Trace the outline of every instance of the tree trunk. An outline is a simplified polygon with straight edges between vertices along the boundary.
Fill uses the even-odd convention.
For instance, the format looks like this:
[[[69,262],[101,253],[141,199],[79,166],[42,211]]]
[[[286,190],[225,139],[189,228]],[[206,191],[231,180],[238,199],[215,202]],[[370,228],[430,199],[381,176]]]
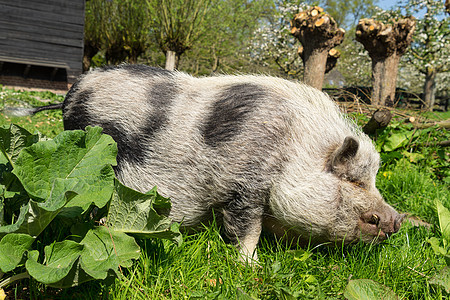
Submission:
[[[326,61],[325,74],[328,73],[336,66],[338,58],[340,57],[340,51],[334,48],[333,48],[328,51]],[[303,62],[304,66],[305,64],[305,58],[304,49],[301,45],[298,49],[297,53],[301,58]],[[315,65],[311,66],[314,67],[314,66]]]
[[[180,56],[177,52],[170,50],[168,50],[164,53],[166,53],[166,58],[165,69],[170,70],[174,70],[178,68],[179,60]]]
[[[372,105],[381,106],[385,106],[392,107],[394,103],[396,86],[396,82],[400,57],[399,55],[394,54],[387,57],[383,60],[372,60],[373,85],[373,89],[371,97],[371,101]]]
[[[294,16],[291,22],[291,34],[301,42],[303,48],[299,49],[299,54],[302,58],[305,67],[304,78],[304,82],[320,90],[322,89],[324,75],[326,70],[327,58],[330,49],[342,43],[345,32],[342,28],[338,28],[336,23],[332,17],[323,12],[322,8],[315,6]]]
[[[326,66],[327,56],[328,52],[327,49],[310,49],[313,51],[309,54],[305,53],[304,67],[305,69],[303,82],[311,86],[320,90],[322,89]]]
[[[90,68],[92,58],[97,54],[98,50],[97,48],[93,46],[89,43],[85,43],[84,45],[83,54],[83,72],[85,72],[89,70]]]
[[[427,110],[432,111],[435,103],[435,99],[436,81],[435,81],[437,73],[435,69],[428,67],[426,70],[424,87],[423,90],[424,96],[424,100],[426,107]]]
[[[140,54],[141,53],[133,52],[131,54],[130,52],[128,59],[128,63],[133,64],[137,64],[138,58]]]
[[[386,25],[381,22],[371,19],[361,19],[356,28],[356,40],[361,43],[368,52],[372,60],[373,83],[372,104],[380,106],[393,106],[394,102],[397,76],[400,57],[405,53],[411,42],[416,22],[413,16],[395,21],[392,25]]]

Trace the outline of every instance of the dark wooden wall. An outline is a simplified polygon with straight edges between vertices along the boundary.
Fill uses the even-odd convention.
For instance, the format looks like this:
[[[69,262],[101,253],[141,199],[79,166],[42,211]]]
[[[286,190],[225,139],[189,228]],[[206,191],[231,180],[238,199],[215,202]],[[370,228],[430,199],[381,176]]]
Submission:
[[[84,0],[0,0],[0,62],[18,63],[33,66],[42,66],[67,69],[67,81],[71,84],[82,71],[84,19]]]

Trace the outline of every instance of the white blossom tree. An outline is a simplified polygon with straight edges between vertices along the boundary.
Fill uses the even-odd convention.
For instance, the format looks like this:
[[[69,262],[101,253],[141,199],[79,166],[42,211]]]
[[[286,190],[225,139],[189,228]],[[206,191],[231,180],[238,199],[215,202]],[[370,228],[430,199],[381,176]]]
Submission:
[[[341,47],[341,56],[337,68],[344,77],[346,81],[346,86],[370,86],[372,81],[371,72],[371,62],[370,58],[361,43],[359,43],[353,38],[355,37],[354,30],[348,33],[348,40],[343,43]]]
[[[445,12],[444,2],[440,0],[404,0],[397,9],[389,11],[378,11],[376,19],[387,20],[402,14],[416,15],[416,29],[410,49],[405,55],[403,61],[416,69],[422,75],[423,85],[422,91],[425,104],[428,110],[433,110],[436,92],[448,93],[448,73],[450,69],[450,18]],[[412,77],[410,81],[415,81]]]
[[[424,9],[425,11],[423,18],[418,19],[417,32],[409,54],[406,58],[417,70],[425,76],[423,88],[424,101],[428,110],[433,110],[435,99],[437,84],[437,74],[450,71],[450,18],[445,15],[445,9],[443,1],[427,0],[413,0],[406,4],[406,9],[412,12]]]
[[[299,1],[295,2],[282,0],[277,3],[273,16],[268,18],[255,32],[255,38],[251,46],[252,54],[252,59],[259,63],[267,66],[273,63],[286,75],[290,76],[297,77],[303,74],[303,66],[302,61],[297,52],[298,44],[297,40],[290,34],[290,21],[296,13],[307,8],[307,5]]]

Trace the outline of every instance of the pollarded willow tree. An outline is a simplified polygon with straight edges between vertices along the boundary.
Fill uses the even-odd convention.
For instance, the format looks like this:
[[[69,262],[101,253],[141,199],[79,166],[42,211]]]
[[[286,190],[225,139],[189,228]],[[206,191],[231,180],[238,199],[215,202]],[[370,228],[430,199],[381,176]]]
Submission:
[[[417,19],[417,27],[413,42],[411,45],[411,50],[405,55],[407,62],[413,65],[424,77],[423,92],[425,105],[428,110],[433,110],[435,102],[435,98],[437,82],[437,75],[440,73],[445,73],[450,71],[450,17],[445,15],[445,9],[443,1],[429,0],[412,0],[405,4],[405,8],[408,13],[413,13],[421,10],[425,10],[425,14]]]
[[[231,73],[240,72],[255,72],[254,67],[254,63],[249,62],[250,51],[249,47],[254,37],[254,33],[260,24],[260,20],[272,14],[274,4],[272,0],[260,0],[256,1],[250,0],[212,0],[204,21],[198,29],[202,33],[192,48],[184,54],[181,62],[179,68],[192,74],[197,75],[204,75],[219,72]]]
[[[425,105],[428,110],[432,110],[434,105],[436,93],[444,94],[449,93],[448,74],[450,70],[450,61],[448,58],[450,55],[450,18],[446,13],[444,2],[439,0],[404,0],[396,10],[380,11],[377,13],[376,18],[383,21],[398,17],[402,14],[417,15],[417,23],[410,51],[406,52],[403,61],[404,66],[403,73],[406,77],[403,81],[403,85],[413,88],[422,85],[423,98]],[[410,86],[412,81],[415,86]],[[407,76],[408,71],[411,75]]]
[[[152,14],[151,9],[144,0],[113,0],[109,1],[97,0],[86,0],[85,17],[84,44],[83,70],[88,70],[90,66],[92,58],[100,51],[104,52],[106,63],[111,64],[117,64],[126,61],[130,63],[136,63],[139,56],[144,53],[148,46],[149,32],[151,31],[149,17]]]
[[[371,97],[373,105],[382,106],[391,106],[394,104],[397,75],[401,56],[405,53],[411,43],[416,23],[414,17],[406,17],[392,23],[394,24],[388,24],[372,19],[361,19],[356,28],[356,40],[360,42],[368,52],[372,62],[373,88]]]
[[[250,48],[252,52],[251,57],[254,63],[271,70],[277,69],[282,72],[280,75],[297,78],[303,75],[303,63],[299,54],[295,49],[299,49],[298,40],[290,33],[290,22],[295,15],[300,11],[308,10],[310,7],[300,0],[276,0],[274,9],[272,14],[265,19],[260,21],[260,27],[255,31]],[[372,0],[333,1],[321,0],[317,4],[330,14],[336,22],[338,26],[343,28],[351,32],[355,25],[355,21],[362,17],[374,15],[375,7]],[[339,63],[337,66],[340,72],[344,74],[347,81],[349,73],[352,77],[351,83],[360,84],[361,73],[367,73],[367,68],[366,63],[362,64],[363,70],[361,70],[360,57],[357,55],[352,47],[355,43],[347,38],[340,47]],[[343,59],[345,60],[345,65],[341,64]]]
[[[191,48],[193,44],[203,32],[199,29],[205,18],[205,17],[212,0],[149,0],[149,5],[154,8],[156,14],[155,23],[153,26],[156,40],[160,47],[166,56],[166,61],[165,68],[171,70],[177,69],[180,57],[187,50]]]
[[[345,34],[345,30],[338,27],[333,18],[328,14],[324,12],[322,8],[316,6],[300,12],[294,16],[291,25],[291,34],[299,40],[303,47],[302,53],[302,57],[304,64],[304,82],[318,89],[322,89],[322,86],[326,69],[328,55],[331,49],[342,43]]]

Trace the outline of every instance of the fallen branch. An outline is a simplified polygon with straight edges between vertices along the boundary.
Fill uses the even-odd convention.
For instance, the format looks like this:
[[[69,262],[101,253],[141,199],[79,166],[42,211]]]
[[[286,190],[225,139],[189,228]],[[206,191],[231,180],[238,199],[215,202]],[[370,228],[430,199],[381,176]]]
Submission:
[[[438,122],[424,123],[413,123],[416,128],[420,129],[424,129],[432,127],[437,125],[440,127],[448,129],[450,128],[450,119],[442,121]]]
[[[426,146],[435,146],[435,145],[443,147],[449,147],[450,145],[450,140],[445,140],[447,141],[442,141],[434,143],[428,143],[424,145]]]

